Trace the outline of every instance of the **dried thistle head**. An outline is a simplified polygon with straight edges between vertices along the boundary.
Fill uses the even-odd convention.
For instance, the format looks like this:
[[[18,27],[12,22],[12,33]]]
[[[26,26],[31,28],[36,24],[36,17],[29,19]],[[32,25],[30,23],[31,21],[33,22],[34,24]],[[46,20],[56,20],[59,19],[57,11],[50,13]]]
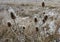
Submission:
[[[22,28],[25,29],[25,27]]]
[[[6,39],[5,42],[8,42],[10,40]]]
[[[34,18],[34,22],[36,23],[38,21],[37,18]]]
[[[16,18],[13,12],[10,13],[12,19],[15,19]]]
[[[39,27],[36,27],[36,31],[39,31],[38,28]]]
[[[7,23],[8,27],[11,27],[12,26],[10,22]]]
[[[45,12],[42,13],[45,14]]]
[[[43,18],[46,20],[47,20],[48,16],[47,15]]]
[[[42,7],[45,7],[45,4],[46,3],[42,2]]]
[[[44,18],[43,20],[42,20],[44,24],[45,22]]]
[[[48,16],[45,16],[43,20],[42,19],[43,23],[45,23],[46,19],[47,21]]]

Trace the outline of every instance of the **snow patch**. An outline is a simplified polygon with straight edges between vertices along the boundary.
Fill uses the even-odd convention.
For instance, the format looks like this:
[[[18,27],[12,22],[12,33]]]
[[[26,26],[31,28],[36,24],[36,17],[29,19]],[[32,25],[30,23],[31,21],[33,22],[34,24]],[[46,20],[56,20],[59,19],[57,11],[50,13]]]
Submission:
[[[58,32],[60,35],[60,29],[59,27]]]
[[[49,25],[50,28],[49,31],[51,35],[55,32],[56,27],[54,23],[54,21],[51,21]]]

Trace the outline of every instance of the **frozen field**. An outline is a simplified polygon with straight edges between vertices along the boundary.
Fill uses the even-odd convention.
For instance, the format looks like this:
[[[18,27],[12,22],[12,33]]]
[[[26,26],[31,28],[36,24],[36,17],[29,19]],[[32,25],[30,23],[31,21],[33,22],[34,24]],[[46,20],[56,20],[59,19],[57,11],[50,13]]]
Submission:
[[[45,0],[45,5],[43,8],[41,3],[43,2],[40,0],[35,1],[37,0],[11,0],[13,1],[9,0],[0,0],[0,4],[1,2],[0,7],[0,42],[60,42],[60,8],[59,4],[60,4],[59,2],[60,0]]]

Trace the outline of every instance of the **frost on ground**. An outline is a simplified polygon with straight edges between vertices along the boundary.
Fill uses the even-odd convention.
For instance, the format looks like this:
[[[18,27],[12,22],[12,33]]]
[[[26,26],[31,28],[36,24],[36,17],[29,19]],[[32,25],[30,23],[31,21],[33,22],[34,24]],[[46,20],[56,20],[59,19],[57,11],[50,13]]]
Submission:
[[[0,5],[1,6],[0,11],[0,42],[60,42],[60,8],[49,6],[47,6],[43,8],[42,6],[38,6],[27,4],[22,4],[20,5]]]

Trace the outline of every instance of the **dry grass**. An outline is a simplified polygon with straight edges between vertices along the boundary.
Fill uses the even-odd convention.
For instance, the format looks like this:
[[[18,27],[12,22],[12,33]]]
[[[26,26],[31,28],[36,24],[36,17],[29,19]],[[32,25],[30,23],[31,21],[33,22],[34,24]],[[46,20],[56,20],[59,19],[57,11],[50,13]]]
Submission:
[[[32,4],[20,4],[20,5],[15,5],[13,6],[13,5],[9,5],[8,3],[7,6],[10,6],[13,7],[13,9],[15,9],[15,6],[17,8],[18,7],[19,10],[18,10],[19,14],[16,12],[16,14],[18,14],[18,15],[20,18],[18,20],[16,20],[16,18],[15,19],[13,19],[13,22],[10,23],[13,23],[13,25],[11,27],[8,27],[8,25],[5,24],[5,25],[3,25],[2,24],[0,25],[0,42],[54,42],[54,39],[57,40],[57,38],[60,38],[60,34],[58,34],[58,30],[60,26],[60,20],[59,19],[55,20],[55,18],[54,17],[48,17],[45,23],[44,23],[40,26],[40,24],[39,21],[42,21],[44,19],[44,16],[45,14],[43,14],[43,10],[46,10],[39,6],[36,6],[36,7],[39,7],[36,10],[35,5],[32,5]],[[49,31],[50,28],[49,28],[49,24],[47,24],[54,20],[55,21],[55,24],[57,27],[56,27],[55,33],[52,34],[51,36],[50,33],[48,33],[49,36],[46,37],[47,33],[46,34],[44,29],[46,29],[46,31]],[[35,15],[38,15],[38,16],[36,16],[38,20],[37,20],[37,23],[34,22]],[[49,12],[49,9],[51,10],[51,9],[55,9],[55,7],[48,7],[48,6],[47,7],[50,8],[48,9]],[[36,27],[38,27],[39,30],[38,31],[36,31]],[[22,19],[26,17],[30,17],[26,19]],[[24,9],[23,12],[20,9]],[[23,29],[23,26],[25,27],[25,29]],[[16,23],[16,21],[20,21]],[[31,9],[31,8],[33,8]],[[22,15],[22,14],[24,14]],[[10,17],[10,18],[12,18]],[[20,19],[20,18],[22,18]],[[52,19],[50,20],[50,19]],[[47,23],[47,22],[49,22]],[[46,7],[45,7],[46,8]],[[16,10],[15,10],[16,11]],[[22,13],[21,12],[22,12]],[[24,13],[23,13],[24,12]],[[16,20],[16,21],[15,20]],[[46,23],[46,24],[45,23]],[[41,33],[42,32],[42,33]]]

